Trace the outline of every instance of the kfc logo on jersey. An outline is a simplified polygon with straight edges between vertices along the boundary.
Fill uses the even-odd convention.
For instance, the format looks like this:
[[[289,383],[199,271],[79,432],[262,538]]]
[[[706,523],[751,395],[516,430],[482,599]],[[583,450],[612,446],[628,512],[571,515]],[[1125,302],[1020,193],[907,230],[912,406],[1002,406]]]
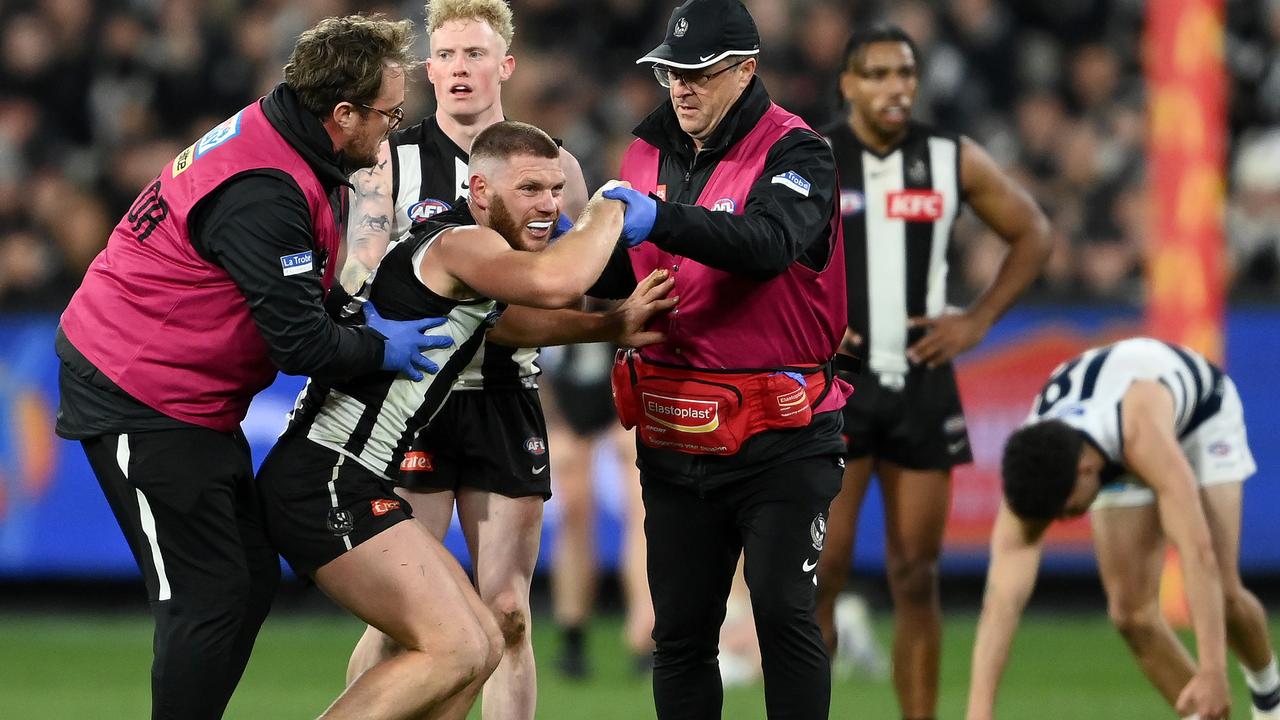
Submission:
[[[371,509],[374,516],[380,517],[396,509],[400,508],[401,504],[399,500],[379,499],[371,500]]]
[[[411,222],[415,223],[424,221],[437,214],[451,209],[450,205],[442,201],[433,199],[425,199],[413,205],[408,209],[407,214]]]
[[[405,456],[400,465],[401,472],[433,472],[432,458],[429,454],[421,451],[409,451]]]
[[[887,203],[886,214],[888,218],[903,220],[909,222],[933,222],[942,218],[944,213],[944,199],[941,193],[930,190],[903,190],[887,194]]]
[[[721,198],[712,205],[710,209],[713,211],[734,212],[736,208],[736,202],[731,198]]]

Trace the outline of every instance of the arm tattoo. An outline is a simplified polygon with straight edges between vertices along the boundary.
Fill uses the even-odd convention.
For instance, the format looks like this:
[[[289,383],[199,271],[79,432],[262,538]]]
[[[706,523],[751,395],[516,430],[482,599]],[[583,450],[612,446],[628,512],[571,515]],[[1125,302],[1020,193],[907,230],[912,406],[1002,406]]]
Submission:
[[[347,231],[347,243],[345,259],[339,281],[350,292],[356,292],[378,263],[388,247],[392,228],[393,200],[390,195],[391,177],[388,146],[384,143],[380,150],[378,163],[373,167],[360,170],[352,175],[351,218]]]

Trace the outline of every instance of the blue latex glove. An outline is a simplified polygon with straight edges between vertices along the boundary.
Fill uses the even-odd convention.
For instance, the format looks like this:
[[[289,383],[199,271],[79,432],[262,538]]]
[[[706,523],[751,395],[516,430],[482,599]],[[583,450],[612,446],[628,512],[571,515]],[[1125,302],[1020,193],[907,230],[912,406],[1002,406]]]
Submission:
[[[792,371],[780,371],[774,374],[782,374],[794,380],[802,387],[807,387],[807,381],[803,374]]]
[[[561,213],[552,231],[551,236],[551,240],[558,238],[573,228],[573,221],[566,215]]]
[[[423,331],[438,327],[446,322],[446,318],[436,317],[405,321],[395,321],[382,318],[371,301],[366,301],[363,306],[367,326],[386,339],[381,370],[402,372],[414,381],[423,380],[422,371],[433,374],[439,371],[438,365],[421,354],[427,350],[448,347],[453,344],[452,338],[446,335],[424,335]]]
[[[656,219],[657,205],[654,198],[630,188],[622,187],[613,187],[603,192],[601,196],[626,203],[624,222],[621,237],[630,248],[644,241],[650,234]]]

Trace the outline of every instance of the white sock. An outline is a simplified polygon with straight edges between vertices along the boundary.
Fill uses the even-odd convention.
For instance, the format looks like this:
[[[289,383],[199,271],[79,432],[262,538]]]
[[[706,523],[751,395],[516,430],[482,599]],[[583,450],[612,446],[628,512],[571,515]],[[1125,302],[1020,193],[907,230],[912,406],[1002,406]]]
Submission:
[[[1280,672],[1278,668],[1276,658],[1273,656],[1267,666],[1255,672],[1242,664],[1241,668],[1249,688],[1255,693],[1265,694],[1277,689],[1280,685]]]
[[[1278,670],[1276,659],[1273,655],[1267,666],[1258,671],[1254,671],[1241,664],[1241,669],[1253,696],[1263,698],[1270,696],[1280,691],[1280,670]]]

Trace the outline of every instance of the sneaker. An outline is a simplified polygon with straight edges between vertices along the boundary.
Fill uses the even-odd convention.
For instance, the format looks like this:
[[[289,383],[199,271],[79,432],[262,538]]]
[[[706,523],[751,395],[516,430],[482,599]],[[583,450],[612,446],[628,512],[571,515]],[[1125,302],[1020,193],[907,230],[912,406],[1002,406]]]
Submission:
[[[875,635],[870,620],[870,614],[865,600],[857,594],[843,593],[837,599],[834,610],[834,619],[838,637],[835,662],[836,675],[843,679],[858,676],[874,680],[885,680],[889,674],[889,666],[886,654]]]

